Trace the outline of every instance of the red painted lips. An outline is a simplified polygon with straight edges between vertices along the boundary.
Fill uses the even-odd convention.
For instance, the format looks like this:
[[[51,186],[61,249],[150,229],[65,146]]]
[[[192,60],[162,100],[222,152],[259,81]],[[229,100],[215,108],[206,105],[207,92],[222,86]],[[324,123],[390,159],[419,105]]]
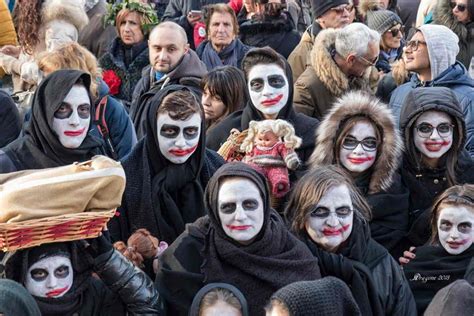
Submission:
[[[180,150],[182,149],[173,149],[169,150],[169,154],[170,152],[171,154],[179,157],[184,156],[185,156],[192,153],[196,150],[197,146],[197,145],[188,149]]]
[[[272,106],[280,102],[280,101],[283,97],[283,94],[281,94],[276,97],[272,99],[268,99],[260,103],[264,106]]]
[[[373,157],[361,157],[359,158],[348,158],[349,161],[354,164],[361,164],[366,162],[374,160],[373,159]]]
[[[64,133],[66,136],[75,137],[79,136],[83,134],[85,130],[85,128],[80,129],[82,130],[72,131],[65,131]]]
[[[227,225],[228,228],[232,230],[240,230],[240,231],[249,229],[252,226],[250,225],[243,225],[239,226],[231,225]]]
[[[48,298],[55,297],[65,292],[68,288],[69,287],[63,287],[65,288],[56,289],[46,293],[46,295]]]
[[[349,229],[350,225],[351,224],[346,224],[348,225],[343,226],[339,229],[335,229],[325,228],[323,230],[323,234],[326,236],[336,236],[340,234],[341,234]]]

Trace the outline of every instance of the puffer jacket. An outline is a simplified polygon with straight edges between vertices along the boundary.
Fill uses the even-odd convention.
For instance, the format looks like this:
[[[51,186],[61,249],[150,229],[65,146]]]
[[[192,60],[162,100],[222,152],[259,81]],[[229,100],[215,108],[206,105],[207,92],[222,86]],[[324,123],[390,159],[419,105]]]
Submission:
[[[335,43],[337,30],[332,29],[328,29],[320,32],[316,38],[311,53],[311,66],[304,71],[295,83],[294,100],[294,106],[296,111],[321,120],[331,107],[336,98],[351,90],[361,90],[370,91],[370,77],[371,69],[369,68],[362,78],[351,80],[345,75],[332,58],[331,52],[335,49]]]
[[[314,41],[316,37],[322,29],[318,23],[314,22],[303,34],[299,43],[294,49],[288,58],[288,61],[292,69],[293,75],[293,81],[296,82],[300,75],[304,72],[307,67],[311,65],[311,49],[312,51]]]
[[[465,67],[459,62],[457,62],[441,73],[438,77],[431,81],[422,83],[418,78],[416,74],[412,75],[410,81],[394,90],[391,97],[389,105],[397,122],[402,120],[400,116],[406,97],[411,90],[421,87],[447,87],[454,91],[461,106],[466,127],[467,138],[465,147],[471,156],[474,157],[474,80],[469,75]]]
[[[462,63],[468,69],[474,54],[474,21],[469,22],[468,24],[464,24],[458,21],[452,12],[450,5],[450,1],[446,0],[438,0],[434,9],[433,16],[433,23],[436,24],[444,25],[450,29],[458,36],[459,40],[459,46],[460,50],[458,54],[456,59]]]
[[[340,149],[335,148],[336,141],[339,137],[345,123],[350,117],[363,116],[370,120],[378,130],[383,139],[378,151],[375,163],[368,171],[354,177],[355,183],[369,203],[372,210],[372,219],[370,223],[373,238],[394,254],[398,243],[408,230],[408,190],[401,182],[398,168],[403,149],[402,140],[390,111],[385,104],[370,98],[366,95],[356,92],[347,94],[344,100],[338,100],[322,121],[316,133],[316,144],[315,149],[309,161],[310,168],[314,168],[334,164],[339,164],[340,159],[336,159]]]
[[[174,84],[180,84],[188,87],[198,94],[202,93],[201,84],[201,80],[207,72],[206,65],[200,60],[198,56],[193,50],[189,50],[184,56],[181,61],[172,71],[165,75],[159,80],[155,80],[155,72],[151,66],[144,68],[142,72],[142,76],[140,80],[137,84],[133,93],[132,104],[129,111],[130,117],[133,123],[139,140],[145,135],[145,129],[143,124],[146,120],[146,115],[150,100],[157,93],[166,86]]]
[[[118,93],[113,95],[118,99],[122,100],[127,109],[129,108],[132,101],[132,95],[135,87],[141,78],[142,69],[149,65],[149,58],[148,47],[146,41],[140,43],[135,45],[131,48],[127,48],[123,43],[119,37],[116,37],[111,44],[109,51],[100,58],[98,62],[103,72],[110,70],[115,72],[116,75],[120,78],[121,82]]]
[[[430,168],[421,163],[419,153],[415,148],[414,144],[410,144],[407,140],[413,132],[413,127],[418,117],[424,112],[432,110],[444,112],[452,117],[458,137],[454,137],[450,151],[456,154],[457,161],[455,168],[456,184],[474,183],[474,161],[463,148],[466,137],[466,133],[463,115],[456,99],[455,93],[446,88],[420,88],[412,91],[408,96],[400,117],[400,126],[406,148],[401,169],[402,181],[409,190],[410,194],[409,214],[410,218],[410,230],[405,239],[405,248],[422,245],[430,238],[430,209],[436,197],[449,187],[447,176],[447,155],[442,156],[438,168]]]

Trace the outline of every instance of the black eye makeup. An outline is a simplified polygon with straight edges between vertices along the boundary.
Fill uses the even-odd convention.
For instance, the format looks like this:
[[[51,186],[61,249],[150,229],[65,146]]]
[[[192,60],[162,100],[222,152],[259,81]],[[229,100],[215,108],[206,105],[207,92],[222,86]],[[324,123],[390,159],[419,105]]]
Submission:
[[[449,231],[452,227],[452,223],[450,221],[446,220],[441,220],[440,222],[439,229],[443,231]]]
[[[69,267],[65,265],[63,265],[59,267],[54,271],[55,276],[58,278],[66,278],[69,274]]]
[[[48,276],[48,274],[47,270],[37,268],[39,269],[34,269],[30,272],[32,279],[38,282],[44,281]]]
[[[59,108],[58,108],[54,114],[54,117],[58,119],[66,119],[70,117],[73,113],[73,109],[71,105],[67,103],[63,102]],[[81,119],[88,119],[90,116],[91,106],[88,104],[82,104],[77,107],[78,115]]]
[[[225,214],[232,214],[236,209],[236,204],[234,203],[222,203],[224,204],[220,205],[220,211]]]
[[[167,138],[175,138],[179,135],[181,130],[179,126],[167,124],[163,124],[160,130],[160,135]],[[199,136],[199,127],[195,126],[188,126],[190,127],[185,127],[183,131],[183,135],[185,139],[193,139]]]
[[[251,90],[257,92],[259,92],[263,90],[264,84],[264,80],[260,78],[255,79],[251,80],[250,85]]]
[[[318,207],[309,213],[311,217],[324,218],[328,217],[331,213],[329,209],[324,207]],[[343,218],[349,216],[352,212],[353,211],[350,207],[346,206],[336,208],[335,212],[337,216]]]
[[[248,211],[252,211],[258,208],[259,204],[257,200],[253,199],[246,199],[248,200],[244,200],[242,204],[244,210]]]
[[[472,228],[472,223],[470,222],[463,222],[458,225],[458,230],[460,233],[467,234],[471,232]]]
[[[283,88],[286,84],[285,79],[283,76],[279,75],[269,75],[268,78],[269,85],[275,88]]]

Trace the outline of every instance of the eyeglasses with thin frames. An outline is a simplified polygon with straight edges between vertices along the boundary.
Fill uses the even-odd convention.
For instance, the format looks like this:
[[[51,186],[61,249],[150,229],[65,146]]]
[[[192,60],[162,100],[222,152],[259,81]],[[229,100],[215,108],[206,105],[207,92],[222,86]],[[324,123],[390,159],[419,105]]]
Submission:
[[[434,127],[430,124],[426,123],[422,123],[415,127],[416,128],[418,135],[423,138],[430,138],[433,133],[434,129],[436,129],[439,136],[443,138],[449,137],[451,134],[453,130],[454,125],[449,123],[442,123],[435,127]]]
[[[458,11],[460,12],[464,12],[467,8],[468,7],[464,4],[459,4],[455,2],[450,2],[450,6],[452,10],[453,9],[457,7]]]
[[[372,61],[370,61],[365,58],[361,56],[355,56],[365,62],[367,65],[368,66],[375,66],[379,58],[378,56]]]
[[[409,49],[414,52],[418,50],[420,44],[426,45],[426,43],[425,41],[417,40],[413,40],[406,43],[405,49]]]
[[[372,137],[368,137],[363,139],[364,140],[358,141],[355,137],[351,136],[346,136],[343,141],[341,145],[344,149],[350,150],[354,150],[360,143],[362,147],[366,152],[372,152],[376,150],[378,144],[376,138]]]

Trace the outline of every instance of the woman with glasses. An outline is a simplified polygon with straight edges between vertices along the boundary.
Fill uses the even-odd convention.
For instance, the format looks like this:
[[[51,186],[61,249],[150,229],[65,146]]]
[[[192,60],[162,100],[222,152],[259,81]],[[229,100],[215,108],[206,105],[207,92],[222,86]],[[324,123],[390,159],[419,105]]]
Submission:
[[[329,113],[321,123],[317,131],[316,147],[309,161],[311,169],[321,166],[334,164],[339,166],[349,173],[356,186],[368,201],[372,209],[373,217],[370,224],[372,232],[372,237],[386,248],[395,256],[400,255],[404,248],[398,249],[398,244],[408,229],[408,191],[401,183],[401,179],[397,169],[399,159],[402,153],[402,142],[390,111],[385,104],[368,94],[359,91],[348,93],[337,100]]]
[[[392,11],[388,10],[380,9],[379,4],[373,1],[364,1],[360,3],[359,8],[364,15],[366,15],[366,22],[368,27],[376,31],[381,35],[379,57],[376,66],[377,70],[386,73],[391,71],[393,63],[401,58],[403,50],[404,27],[402,21],[398,15]]]
[[[434,23],[447,26],[449,28],[459,37],[459,45],[460,51],[457,58],[467,69],[470,65],[471,59],[474,55],[474,0],[439,0],[434,10]]]
[[[410,191],[410,224],[411,228],[405,239],[407,250],[411,246],[420,246],[427,242],[430,235],[429,221],[430,215],[429,209],[438,195],[451,186],[466,183],[470,184],[474,183],[474,162],[463,148],[466,140],[466,129],[463,115],[457,97],[451,89],[442,87],[421,87],[411,91],[407,96],[400,115],[400,129],[403,135],[405,148],[401,172],[403,181]]]
[[[382,311],[372,311],[372,315],[416,315],[416,308],[414,299],[399,265],[382,246],[372,239],[368,222],[371,216],[370,207],[354,185],[350,176],[340,168],[332,166],[314,168],[301,178],[295,187],[286,210],[286,216],[290,223],[291,229],[309,248],[315,255],[322,250],[343,256],[346,261],[348,259],[363,270],[369,272],[369,276],[373,281],[375,294],[381,305]],[[359,307],[363,308],[364,304],[356,298]]]

